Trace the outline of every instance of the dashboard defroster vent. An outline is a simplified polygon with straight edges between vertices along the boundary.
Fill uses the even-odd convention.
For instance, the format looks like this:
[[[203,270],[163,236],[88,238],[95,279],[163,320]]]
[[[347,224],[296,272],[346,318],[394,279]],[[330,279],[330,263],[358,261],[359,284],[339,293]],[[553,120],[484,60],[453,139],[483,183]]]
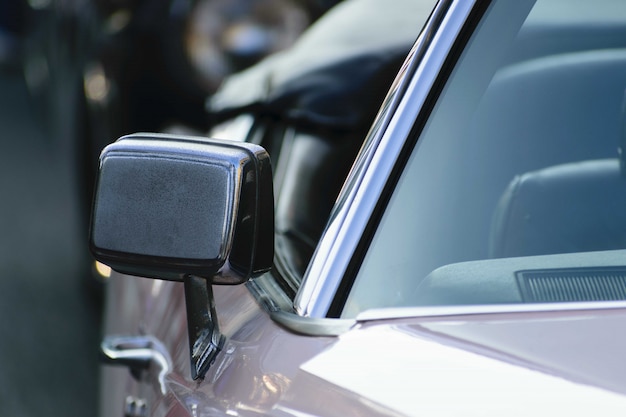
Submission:
[[[626,300],[626,267],[619,267],[615,268],[590,268],[535,270],[516,272],[517,281],[523,301],[535,303],[548,302],[569,302],[592,301]]]

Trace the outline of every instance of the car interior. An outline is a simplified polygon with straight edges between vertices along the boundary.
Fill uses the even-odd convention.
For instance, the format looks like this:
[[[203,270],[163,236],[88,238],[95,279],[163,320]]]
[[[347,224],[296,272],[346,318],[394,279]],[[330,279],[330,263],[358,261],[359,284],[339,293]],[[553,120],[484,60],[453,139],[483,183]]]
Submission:
[[[481,242],[487,242],[483,261],[462,262],[443,266],[430,273],[415,290],[415,303],[423,305],[440,305],[597,301],[626,300],[626,269],[622,260],[626,246],[626,176],[623,159],[626,77],[625,21],[602,24],[563,19],[550,25],[547,17],[531,13],[511,50],[515,51],[493,78],[474,113],[467,140],[459,143],[468,162],[464,172],[466,184],[483,184],[480,198],[471,198],[477,189],[467,186],[466,211],[485,214],[479,222],[467,226]]]
[[[486,190],[506,190],[507,183],[518,184],[520,175],[527,182],[536,170],[547,169],[541,175],[544,184],[557,172],[558,178],[564,178],[563,170],[548,168],[565,164],[576,164],[567,171],[577,176],[568,179],[584,187],[584,178],[597,175],[595,169],[606,169],[606,164],[580,162],[612,159],[616,168],[620,141],[620,118],[626,80],[626,50],[612,51],[600,50],[555,55],[513,65],[501,71],[491,84],[477,110],[471,144],[467,150],[468,157],[480,162],[489,163],[499,175],[485,175],[475,180],[489,185]],[[506,210],[506,201],[512,198],[511,191],[516,190],[515,198],[521,198],[522,188],[514,189],[510,186],[501,196],[491,196],[490,203],[503,199],[494,215],[498,220],[494,225],[501,229],[507,225],[501,219],[513,220],[499,211]],[[500,248],[502,230],[496,230],[491,233],[496,238],[490,244],[490,257],[523,256],[527,251],[514,252],[510,249]],[[540,242],[530,243],[535,253],[560,253],[564,248],[555,247],[550,250]],[[560,210],[566,205],[553,200],[543,200],[546,205],[551,203],[551,211]],[[562,223],[567,219],[555,213]],[[587,205],[595,203],[586,198]],[[572,224],[561,228],[576,227]],[[552,179],[555,188],[557,179]]]

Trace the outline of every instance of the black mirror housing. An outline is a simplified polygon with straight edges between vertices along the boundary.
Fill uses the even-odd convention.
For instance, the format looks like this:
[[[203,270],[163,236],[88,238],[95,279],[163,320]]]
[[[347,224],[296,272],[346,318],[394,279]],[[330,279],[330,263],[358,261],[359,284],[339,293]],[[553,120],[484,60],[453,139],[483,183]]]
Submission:
[[[122,273],[171,280],[181,280],[190,275],[206,278],[215,284],[237,284],[268,271],[272,267],[274,244],[274,210],[272,176],[269,156],[263,148],[254,144],[204,138],[157,134],[135,134],[122,137],[102,151],[93,204],[90,234],[90,249],[97,260]]]

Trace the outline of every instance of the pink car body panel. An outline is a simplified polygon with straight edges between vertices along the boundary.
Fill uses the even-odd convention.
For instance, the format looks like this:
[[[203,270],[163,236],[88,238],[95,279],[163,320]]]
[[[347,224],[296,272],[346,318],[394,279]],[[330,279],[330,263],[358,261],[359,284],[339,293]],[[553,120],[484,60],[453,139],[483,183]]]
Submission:
[[[154,336],[169,354],[169,368],[160,379],[161,367],[153,362],[140,384],[126,368],[103,367],[102,386],[107,401],[101,404],[102,416],[119,415],[128,395],[146,400],[151,416],[242,416],[273,415],[277,416],[456,415],[470,411],[482,415],[535,415],[593,413],[608,415],[626,412],[625,382],[626,363],[615,361],[626,348],[626,336],[616,331],[626,323],[626,309],[612,309],[476,314],[433,317],[404,317],[357,321],[351,329],[339,336],[317,337],[293,333],[274,322],[245,286],[215,287],[216,305],[221,327],[228,341],[203,380],[194,381],[190,378],[184,299],[180,283],[113,275],[111,280],[105,334],[149,334]],[[581,340],[580,333],[590,336]]]

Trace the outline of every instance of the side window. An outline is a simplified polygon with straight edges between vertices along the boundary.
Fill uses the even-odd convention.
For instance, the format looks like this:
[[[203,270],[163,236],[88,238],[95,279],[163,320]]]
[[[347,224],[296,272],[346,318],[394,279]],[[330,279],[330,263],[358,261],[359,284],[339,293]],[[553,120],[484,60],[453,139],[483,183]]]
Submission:
[[[274,138],[279,146],[277,162],[274,168],[276,204],[275,210],[276,224],[277,257],[282,267],[291,271],[291,278],[296,282],[303,275],[325,225],[333,204],[358,150],[360,133],[345,133],[341,135],[329,132],[319,132],[288,128],[287,133]]]

